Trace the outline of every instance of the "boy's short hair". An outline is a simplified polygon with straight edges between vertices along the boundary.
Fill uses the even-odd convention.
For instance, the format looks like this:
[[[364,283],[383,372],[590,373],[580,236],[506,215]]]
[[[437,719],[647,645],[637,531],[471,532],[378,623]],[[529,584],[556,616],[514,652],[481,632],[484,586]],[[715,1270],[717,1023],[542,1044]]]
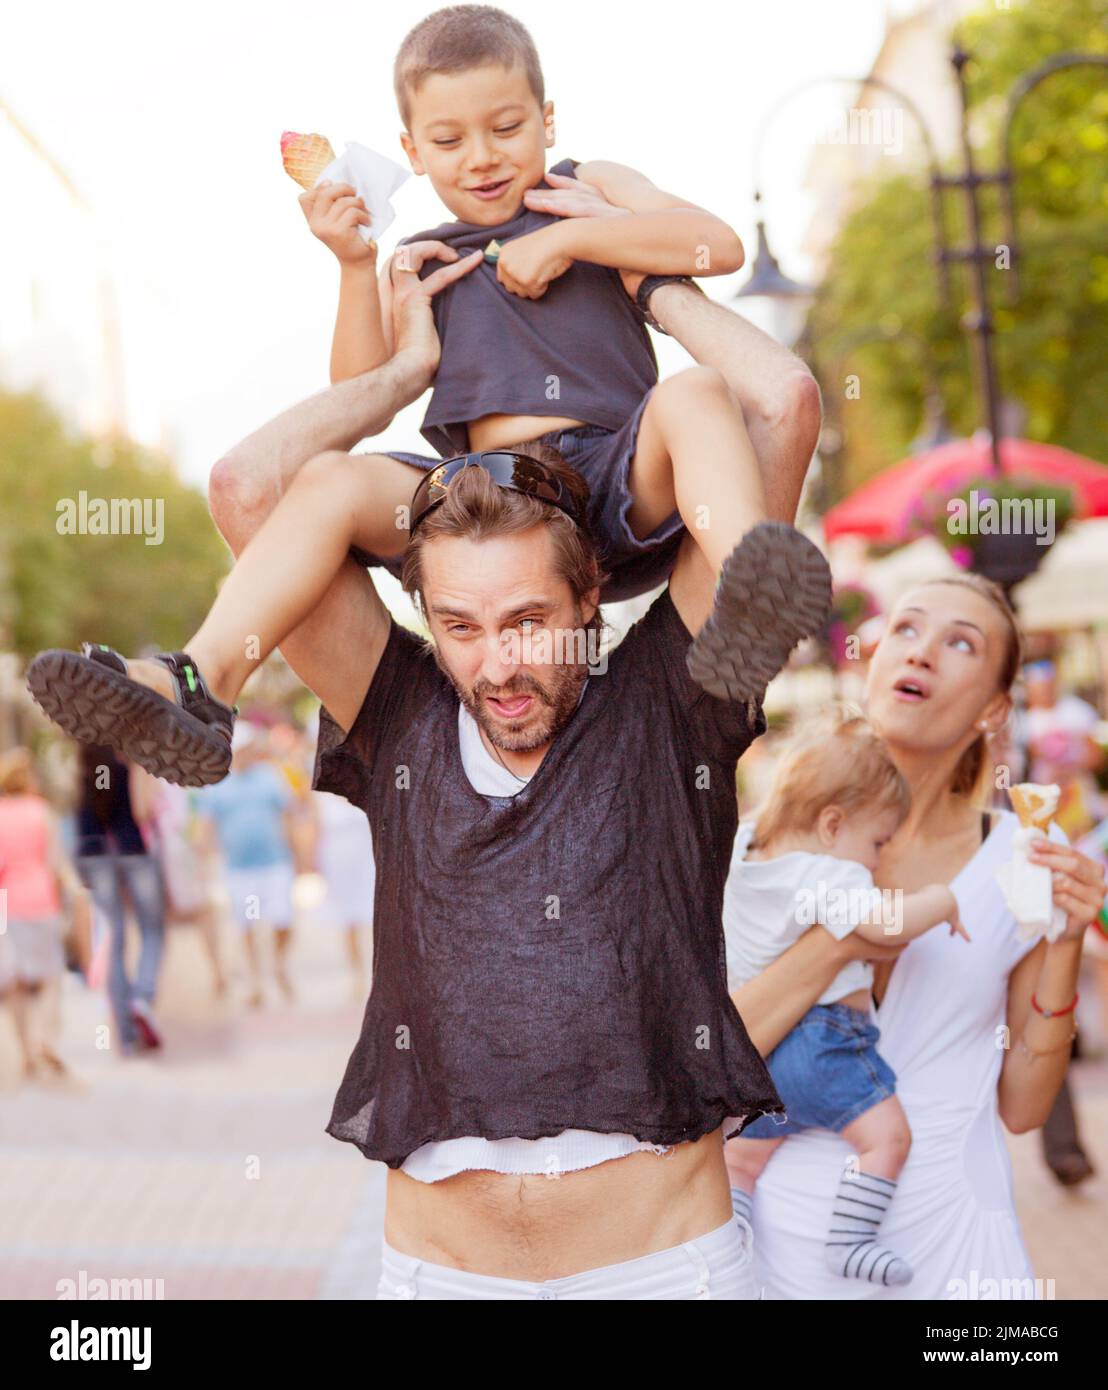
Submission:
[[[896,812],[898,826],[907,817],[911,802],[910,788],[877,732],[856,709],[842,705],[803,722],[792,733],[778,761],[767,797],[757,813],[756,833],[750,847],[762,848],[786,833],[808,833],[815,828],[820,814],[827,806],[838,805],[848,816],[863,810]]]
[[[394,64],[394,86],[400,113],[406,130],[410,123],[410,98],[428,76],[437,73],[453,74],[486,65],[521,66],[539,106],[544,102],[544,83],[537,50],[528,30],[517,18],[493,6],[472,4],[450,6],[433,12],[413,28],[402,42]]]

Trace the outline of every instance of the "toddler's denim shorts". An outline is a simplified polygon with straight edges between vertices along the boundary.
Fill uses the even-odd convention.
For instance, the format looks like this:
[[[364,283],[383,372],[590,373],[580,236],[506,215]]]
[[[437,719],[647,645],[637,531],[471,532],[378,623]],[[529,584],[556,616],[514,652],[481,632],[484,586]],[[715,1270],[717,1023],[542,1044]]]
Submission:
[[[610,577],[600,596],[605,603],[642,595],[667,581],[686,529],[676,509],[648,536],[638,540],[633,534],[626,518],[631,504],[629,469],[635,452],[642,415],[651,393],[647,393],[629,419],[617,430],[590,424],[546,433],[537,440],[555,449],[583,476],[590,488],[588,520],[593,539],[601,550],[602,563]],[[381,565],[399,578],[402,557],[380,558],[354,547],[350,553],[363,565]],[[444,461],[440,458],[396,451],[376,451],[425,471]]]
[[[775,1123],[781,1116],[762,1115],[743,1130],[741,1138],[781,1138],[813,1127],[839,1132],[866,1111],[895,1093],[896,1074],[876,1049],[880,1029],[862,1012],[846,1004],[815,1005],[766,1058],[767,1066],[786,1110],[785,1123]]]

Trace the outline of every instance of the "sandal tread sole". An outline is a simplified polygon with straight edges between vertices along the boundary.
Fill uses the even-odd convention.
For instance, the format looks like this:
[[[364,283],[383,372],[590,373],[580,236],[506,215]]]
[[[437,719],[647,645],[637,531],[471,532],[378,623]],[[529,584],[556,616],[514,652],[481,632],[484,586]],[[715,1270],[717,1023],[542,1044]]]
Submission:
[[[725,562],[713,612],[690,647],[686,662],[690,675],[709,693],[728,700],[761,699],[770,680],[780,672],[797,642],[820,631],[831,607],[832,587],[830,568],[819,549],[798,531],[783,523],[761,523],[747,534]]]
[[[27,668],[27,684],[37,703],[52,720],[81,743],[105,743],[154,775],[182,786],[204,786],[223,780],[231,764],[230,742],[213,728],[151,689],[91,659],[67,650],[50,650],[37,655]]]

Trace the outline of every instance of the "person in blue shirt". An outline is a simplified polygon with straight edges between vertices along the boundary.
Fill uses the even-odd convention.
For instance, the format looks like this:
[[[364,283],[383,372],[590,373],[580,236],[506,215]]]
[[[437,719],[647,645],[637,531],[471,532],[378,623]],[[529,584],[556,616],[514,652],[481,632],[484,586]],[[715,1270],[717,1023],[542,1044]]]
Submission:
[[[223,857],[232,913],[242,931],[251,982],[250,1006],[259,1008],[264,1002],[257,929],[261,924],[274,929],[274,966],[276,981],[290,1003],[294,995],[287,971],[287,955],[291,943],[294,867],[291,849],[291,815],[294,796],[286,778],[269,762],[264,733],[244,722],[235,728],[232,769],[225,781],[194,793],[197,812],[213,830]]]

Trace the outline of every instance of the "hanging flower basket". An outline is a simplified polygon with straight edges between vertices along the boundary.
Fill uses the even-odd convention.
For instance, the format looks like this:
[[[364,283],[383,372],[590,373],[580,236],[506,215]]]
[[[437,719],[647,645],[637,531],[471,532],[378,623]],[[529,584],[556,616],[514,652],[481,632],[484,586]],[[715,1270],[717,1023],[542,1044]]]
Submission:
[[[876,599],[870,590],[859,584],[844,584],[835,587],[831,609],[825,630],[824,638],[830,662],[836,669],[845,669],[854,659],[849,648],[849,639],[856,634],[860,626],[881,611]]]
[[[980,476],[949,497],[931,492],[922,499],[909,524],[908,539],[930,534],[940,542],[959,566],[987,577],[1009,588],[1034,572],[1053,543],[1077,513],[1074,490],[1027,478]]]

